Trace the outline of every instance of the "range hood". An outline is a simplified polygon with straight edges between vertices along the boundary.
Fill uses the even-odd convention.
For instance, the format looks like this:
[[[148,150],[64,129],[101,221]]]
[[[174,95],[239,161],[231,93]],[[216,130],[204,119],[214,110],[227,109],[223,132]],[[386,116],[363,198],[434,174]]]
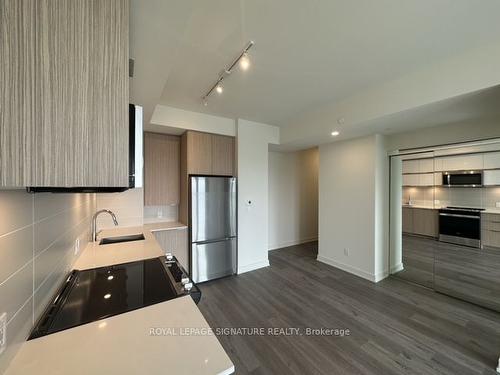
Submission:
[[[57,193],[109,193],[122,192],[132,188],[138,188],[143,186],[143,116],[142,107],[131,104],[129,106],[129,186],[111,187],[49,187],[37,186],[27,187],[27,191],[31,193],[42,193],[46,192]]]
[[[27,191],[30,193],[42,193],[46,192],[55,193],[107,193],[122,192],[127,190],[131,187],[27,187]]]

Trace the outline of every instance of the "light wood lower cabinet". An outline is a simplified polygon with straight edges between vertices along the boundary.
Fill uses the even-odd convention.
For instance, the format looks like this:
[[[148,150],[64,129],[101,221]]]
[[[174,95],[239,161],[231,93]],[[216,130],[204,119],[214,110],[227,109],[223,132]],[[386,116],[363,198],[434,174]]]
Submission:
[[[154,234],[161,247],[166,253],[170,253],[175,256],[181,265],[189,272],[188,238],[188,232],[187,228],[183,228],[179,229],[174,229],[159,231],[155,231]]]
[[[439,234],[439,217],[438,210],[433,209],[419,208],[403,207],[402,222],[403,233],[432,237],[437,238]]]

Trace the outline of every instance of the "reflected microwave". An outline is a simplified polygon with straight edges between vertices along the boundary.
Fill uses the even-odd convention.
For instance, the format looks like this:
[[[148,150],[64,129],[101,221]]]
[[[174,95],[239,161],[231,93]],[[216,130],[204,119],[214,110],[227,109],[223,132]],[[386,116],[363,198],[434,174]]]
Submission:
[[[455,187],[481,187],[483,183],[483,175],[482,171],[455,171],[451,172],[443,172],[442,177],[442,181],[444,186]]]

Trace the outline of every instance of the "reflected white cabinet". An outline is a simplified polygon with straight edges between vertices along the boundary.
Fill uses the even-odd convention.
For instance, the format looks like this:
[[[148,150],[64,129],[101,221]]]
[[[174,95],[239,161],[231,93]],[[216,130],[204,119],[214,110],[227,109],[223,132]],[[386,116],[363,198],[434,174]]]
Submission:
[[[434,174],[432,173],[424,173],[420,174],[404,174],[403,177],[403,186],[433,186],[434,184]]]
[[[500,185],[500,170],[485,170],[483,176],[483,185],[487,186],[491,186]]]
[[[492,153],[488,153],[484,154],[484,169],[495,169],[500,168],[500,152],[494,152]]]
[[[407,175],[403,175],[403,186],[418,186],[419,184],[419,175],[417,174],[405,174]]]
[[[402,165],[402,174],[421,173],[428,173],[434,171],[434,161],[431,157],[426,159],[403,160]]]
[[[419,160],[404,160],[402,163],[402,172],[403,174],[412,173],[419,173]]]
[[[419,162],[419,173],[425,173],[434,172],[434,159],[430,158],[428,159],[420,159]]]
[[[441,172],[438,172],[434,173],[434,185],[437,186],[441,186],[443,183],[443,174]]]
[[[432,173],[427,173],[425,174],[419,174],[419,186],[433,186],[434,184],[434,174]]]
[[[470,155],[456,155],[452,156],[440,157],[435,159],[435,167],[436,171],[447,171],[468,170],[483,169],[484,163],[482,154],[474,154]]]

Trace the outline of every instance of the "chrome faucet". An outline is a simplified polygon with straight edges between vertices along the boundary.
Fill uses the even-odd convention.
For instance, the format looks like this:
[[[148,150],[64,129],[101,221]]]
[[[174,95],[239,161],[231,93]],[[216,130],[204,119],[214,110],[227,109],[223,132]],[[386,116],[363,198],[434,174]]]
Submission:
[[[98,211],[93,215],[91,227],[91,237],[92,235],[91,241],[93,242],[97,241],[97,237],[100,232],[101,231],[97,231],[97,217],[102,213],[106,213],[110,214],[113,220],[115,226],[119,225],[117,219],[115,215],[112,211],[105,209],[103,209]]]

